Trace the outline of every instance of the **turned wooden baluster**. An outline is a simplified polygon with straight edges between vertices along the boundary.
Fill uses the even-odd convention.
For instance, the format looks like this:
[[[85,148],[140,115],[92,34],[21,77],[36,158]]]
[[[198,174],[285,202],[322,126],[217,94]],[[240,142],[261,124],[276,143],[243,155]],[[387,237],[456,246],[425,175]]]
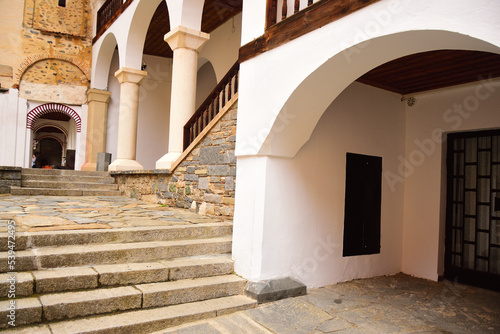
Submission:
[[[300,9],[300,0],[295,0],[294,13],[297,13]]]
[[[277,23],[278,10],[277,9],[277,0],[268,0],[267,5],[267,10],[266,25],[266,29],[273,25]]]
[[[222,106],[223,108],[226,102],[226,98],[225,100],[226,96],[225,89],[225,84],[222,88],[222,96],[221,103],[222,101]]]
[[[288,0],[283,0],[282,11],[282,18],[280,19],[285,20],[287,17],[287,4]]]
[[[235,76],[234,89],[235,95],[238,91],[238,80],[239,68],[236,72]]]
[[[233,81],[232,77],[229,81],[228,86],[228,100],[231,100],[232,96],[232,79]]]
[[[313,0],[308,0],[308,6],[309,6],[313,4]]]

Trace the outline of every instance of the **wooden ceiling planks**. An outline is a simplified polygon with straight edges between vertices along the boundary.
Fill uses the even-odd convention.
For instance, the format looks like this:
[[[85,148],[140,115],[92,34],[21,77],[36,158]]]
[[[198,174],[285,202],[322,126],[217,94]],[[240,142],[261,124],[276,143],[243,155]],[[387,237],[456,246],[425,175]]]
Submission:
[[[454,50],[439,50],[414,54],[391,61],[380,66],[368,72],[359,78],[357,81],[397,93],[404,95],[414,93],[468,83],[491,77],[500,77],[500,55],[491,53],[476,51]]]
[[[173,54],[172,50],[164,40],[164,35],[170,31],[170,25],[167,6],[165,0],[161,2],[154,14],[147,33],[144,49],[144,54],[171,58]],[[202,24],[202,31],[209,33],[213,31],[230,19],[242,11],[242,0],[206,0],[203,11]]]

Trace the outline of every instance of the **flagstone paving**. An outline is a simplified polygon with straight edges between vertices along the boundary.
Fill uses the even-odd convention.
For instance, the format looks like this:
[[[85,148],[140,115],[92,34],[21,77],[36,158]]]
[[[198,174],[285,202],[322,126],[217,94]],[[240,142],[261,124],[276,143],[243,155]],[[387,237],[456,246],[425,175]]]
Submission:
[[[251,334],[290,334],[295,333],[313,334],[336,333],[342,334],[365,333],[429,333],[479,334],[483,333],[500,334],[500,293],[463,285],[447,281],[434,282],[416,278],[407,275],[400,274],[392,276],[387,276],[356,280],[318,289],[309,289],[308,295],[265,304],[253,309],[161,331],[154,334],[211,334],[228,333]]]
[[[117,196],[84,196],[80,197],[48,196],[22,196],[0,195],[0,232],[8,231],[7,220],[14,220],[17,226],[15,231],[44,231],[94,229],[105,229],[146,226],[167,226],[206,223],[221,221],[213,218],[200,216],[188,210],[167,207],[130,198]]]

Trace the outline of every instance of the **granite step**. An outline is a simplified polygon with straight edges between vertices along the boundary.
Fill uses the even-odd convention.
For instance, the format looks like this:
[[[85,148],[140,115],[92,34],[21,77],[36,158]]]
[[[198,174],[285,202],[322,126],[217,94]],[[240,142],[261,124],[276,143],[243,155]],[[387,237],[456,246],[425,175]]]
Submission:
[[[83,176],[104,177],[109,177],[109,172],[93,171],[77,171],[73,170],[55,169],[50,169],[30,168],[26,168],[22,170],[22,175],[40,175],[45,176],[49,175],[56,176]]]
[[[126,243],[104,244],[96,244],[91,247],[87,245],[72,245],[56,247],[48,247],[38,248],[16,252],[16,261],[15,268],[17,272],[63,267],[86,266],[102,264],[112,264],[134,262],[146,262],[160,259],[169,260],[174,258],[217,254],[231,253],[231,236],[226,236],[206,239],[184,240]],[[1,252],[0,257],[0,273],[10,272],[7,259],[8,252]]]
[[[115,183],[115,179],[109,175],[105,176],[96,176],[74,175],[70,175],[66,176],[62,175],[52,175],[30,174],[22,174],[21,179],[23,181],[43,181],[60,182],[64,181],[65,182],[94,183],[107,184],[111,184]]]
[[[117,190],[108,190],[74,189],[64,189],[42,188],[11,187],[10,190],[11,195],[20,196],[120,196],[121,192]]]
[[[254,300],[244,296],[231,296],[203,301],[163,307],[124,312],[122,313],[82,319],[69,320],[47,325],[53,334],[100,333],[126,334],[133,333],[151,333],[166,328],[189,322],[226,315],[234,312],[248,309],[255,308],[257,304]]]
[[[87,181],[89,182],[79,182],[63,180],[56,181],[34,180],[22,180],[22,188],[35,188],[58,189],[76,189],[109,190],[118,190],[118,184],[110,183],[98,183]]]
[[[79,267],[61,268],[15,273],[15,279],[16,297],[27,297],[34,294],[53,293],[97,288],[173,281],[233,274],[233,263],[229,256],[223,255],[200,258],[184,258],[167,261],[162,261],[142,263],[134,263],[103,265],[99,265],[88,267]],[[0,274],[0,299],[7,298],[13,274]]]
[[[66,231],[23,232],[17,232],[15,250],[20,251],[35,248],[75,245],[97,244],[126,243],[154,241],[164,241],[186,239],[198,239],[225,236],[231,235],[232,231],[232,223],[219,222],[221,223],[206,223],[183,225],[166,226],[144,227],[135,227],[111,229],[76,230]],[[8,233],[0,233],[0,251],[8,251]]]
[[[238,295],[242,295],[247,281],[235,275],[220,276],[183,280],[171,282],[142,284],[137,285],[95,289],[83,291],[42,294],[36,298],[16,299],[16,303],[22,305],[27,304],[24,308],[27,313],[37,315],[25,320],[23,324],[30,324],[45,321],[63,320],[130,310],[144,309],[183,304]],[[9,300],[0,301],[0,318],[7,319]],[[0,324],[5,328],[8,324]],[[38,304],[35,299],[39,300]],[[39,315],[41,312],[41,320]]]

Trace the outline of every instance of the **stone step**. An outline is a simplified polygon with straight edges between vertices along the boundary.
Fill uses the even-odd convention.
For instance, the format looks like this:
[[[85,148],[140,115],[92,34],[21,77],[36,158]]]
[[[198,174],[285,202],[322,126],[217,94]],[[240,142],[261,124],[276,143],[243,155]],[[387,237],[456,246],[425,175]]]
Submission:
[[[108,190],[118,190],[118,184],[104,183],[82,182],[70,182],[65,180],[55,181],[28,180],[27,180],[22,180],[22,188],[36,188],[59,189],[79,189]]]
[[[78,175],[72,176],[48,175],[27,175],[23,174],[21,177],[21,181],[41,181],[64,182],[76,182],[108,184],[112,184],[115,183],[115,179],[110,176],[82,176]]]
[[[35,175],[50,176],[48,175],[57,176],[83,176],[104,177],[109,177],[109,172],[93,171],[77,171],[73,170],[55,169],[25,168],[27,169],[22,169],[22,175]]]
[[[123,286],[127,285],[173,281],[213,276],[228,275],[233,273],[233,263],[229,256],[212,256],[204,258],[185,258],[168,261],[163,261],[143,263],[135,263],[104,265],[100,265],[89,267],[80,267],[62,268],[25,272],[20,272],[15,275],[9,274],[0,274],[0,298],[7,298],[12,284],[14,284],[16,296],[29,296],[36,294],[62,292],[89,289],[94,289],[100,287]]]
[[[28,313],[36,314],[31,320],[27,319],[23,324],[28,324],[44,321],[51,321],[78,318],[88,316],[97,315],[121,311],[133,310],[176,305],[243,294],[247,281],[235,275],[222,276],[201,278],[162,283],[153,283],[111,288],[102,288],[84,291],[43,294],[37,297],[39,304],[32,298],[25,298],[26,302],[21,299],[16,299],[16,304],[25,305],[24,309]],[[9,300],[0,301],[0,315],[3,319],[7,319]],[[0,323],[0,326],[6,327],[6,323]],[[39,316],[41,312],[41,321]]]
[[[163,241],[107,244],[96,244],[91,247],[87,245],[72,245],[57,247],[47,247],[21,251],[16,252],[15,272],[27,271],[63,267],[86,266],[104,264],[112,264],[134,262],[146,262],[160,259],[169,260],[176,258],[216,254],[231,253],[231,236],[206,239]],[[15,271],[8,264],[8,253],[3,251],[0,255],[0,273]]]
[[[157,241],[164,241],[186,239],[196,239],[207,238],[232,235],[232,223],[219,222],[221,223],[205,223],[185,225],[147,227],[135,227],[115,229],[105,229],[58,231],[32,232],[16,232],[15,250],[18,251],[35,248],[74,245],[119,243]],[[8,233],[0,233],[0,251],[8,251]]]
[[[156,308],[124,312],[122,313],[82,319],[70,320],[49,324],[50,329],[53,334],[100,333],[112,333],[116,334],[135,333],[151,333],[159,330],[189,322],[225,315],[238,311],[253,308],[257,305],[254,300],[244,296],[233,296],[190,303]]]
[[[11,187],[10,195],[23,196],[120,196],[122,192],[115,190],[101,190],[79,189],[69,189],[35,188]]]

